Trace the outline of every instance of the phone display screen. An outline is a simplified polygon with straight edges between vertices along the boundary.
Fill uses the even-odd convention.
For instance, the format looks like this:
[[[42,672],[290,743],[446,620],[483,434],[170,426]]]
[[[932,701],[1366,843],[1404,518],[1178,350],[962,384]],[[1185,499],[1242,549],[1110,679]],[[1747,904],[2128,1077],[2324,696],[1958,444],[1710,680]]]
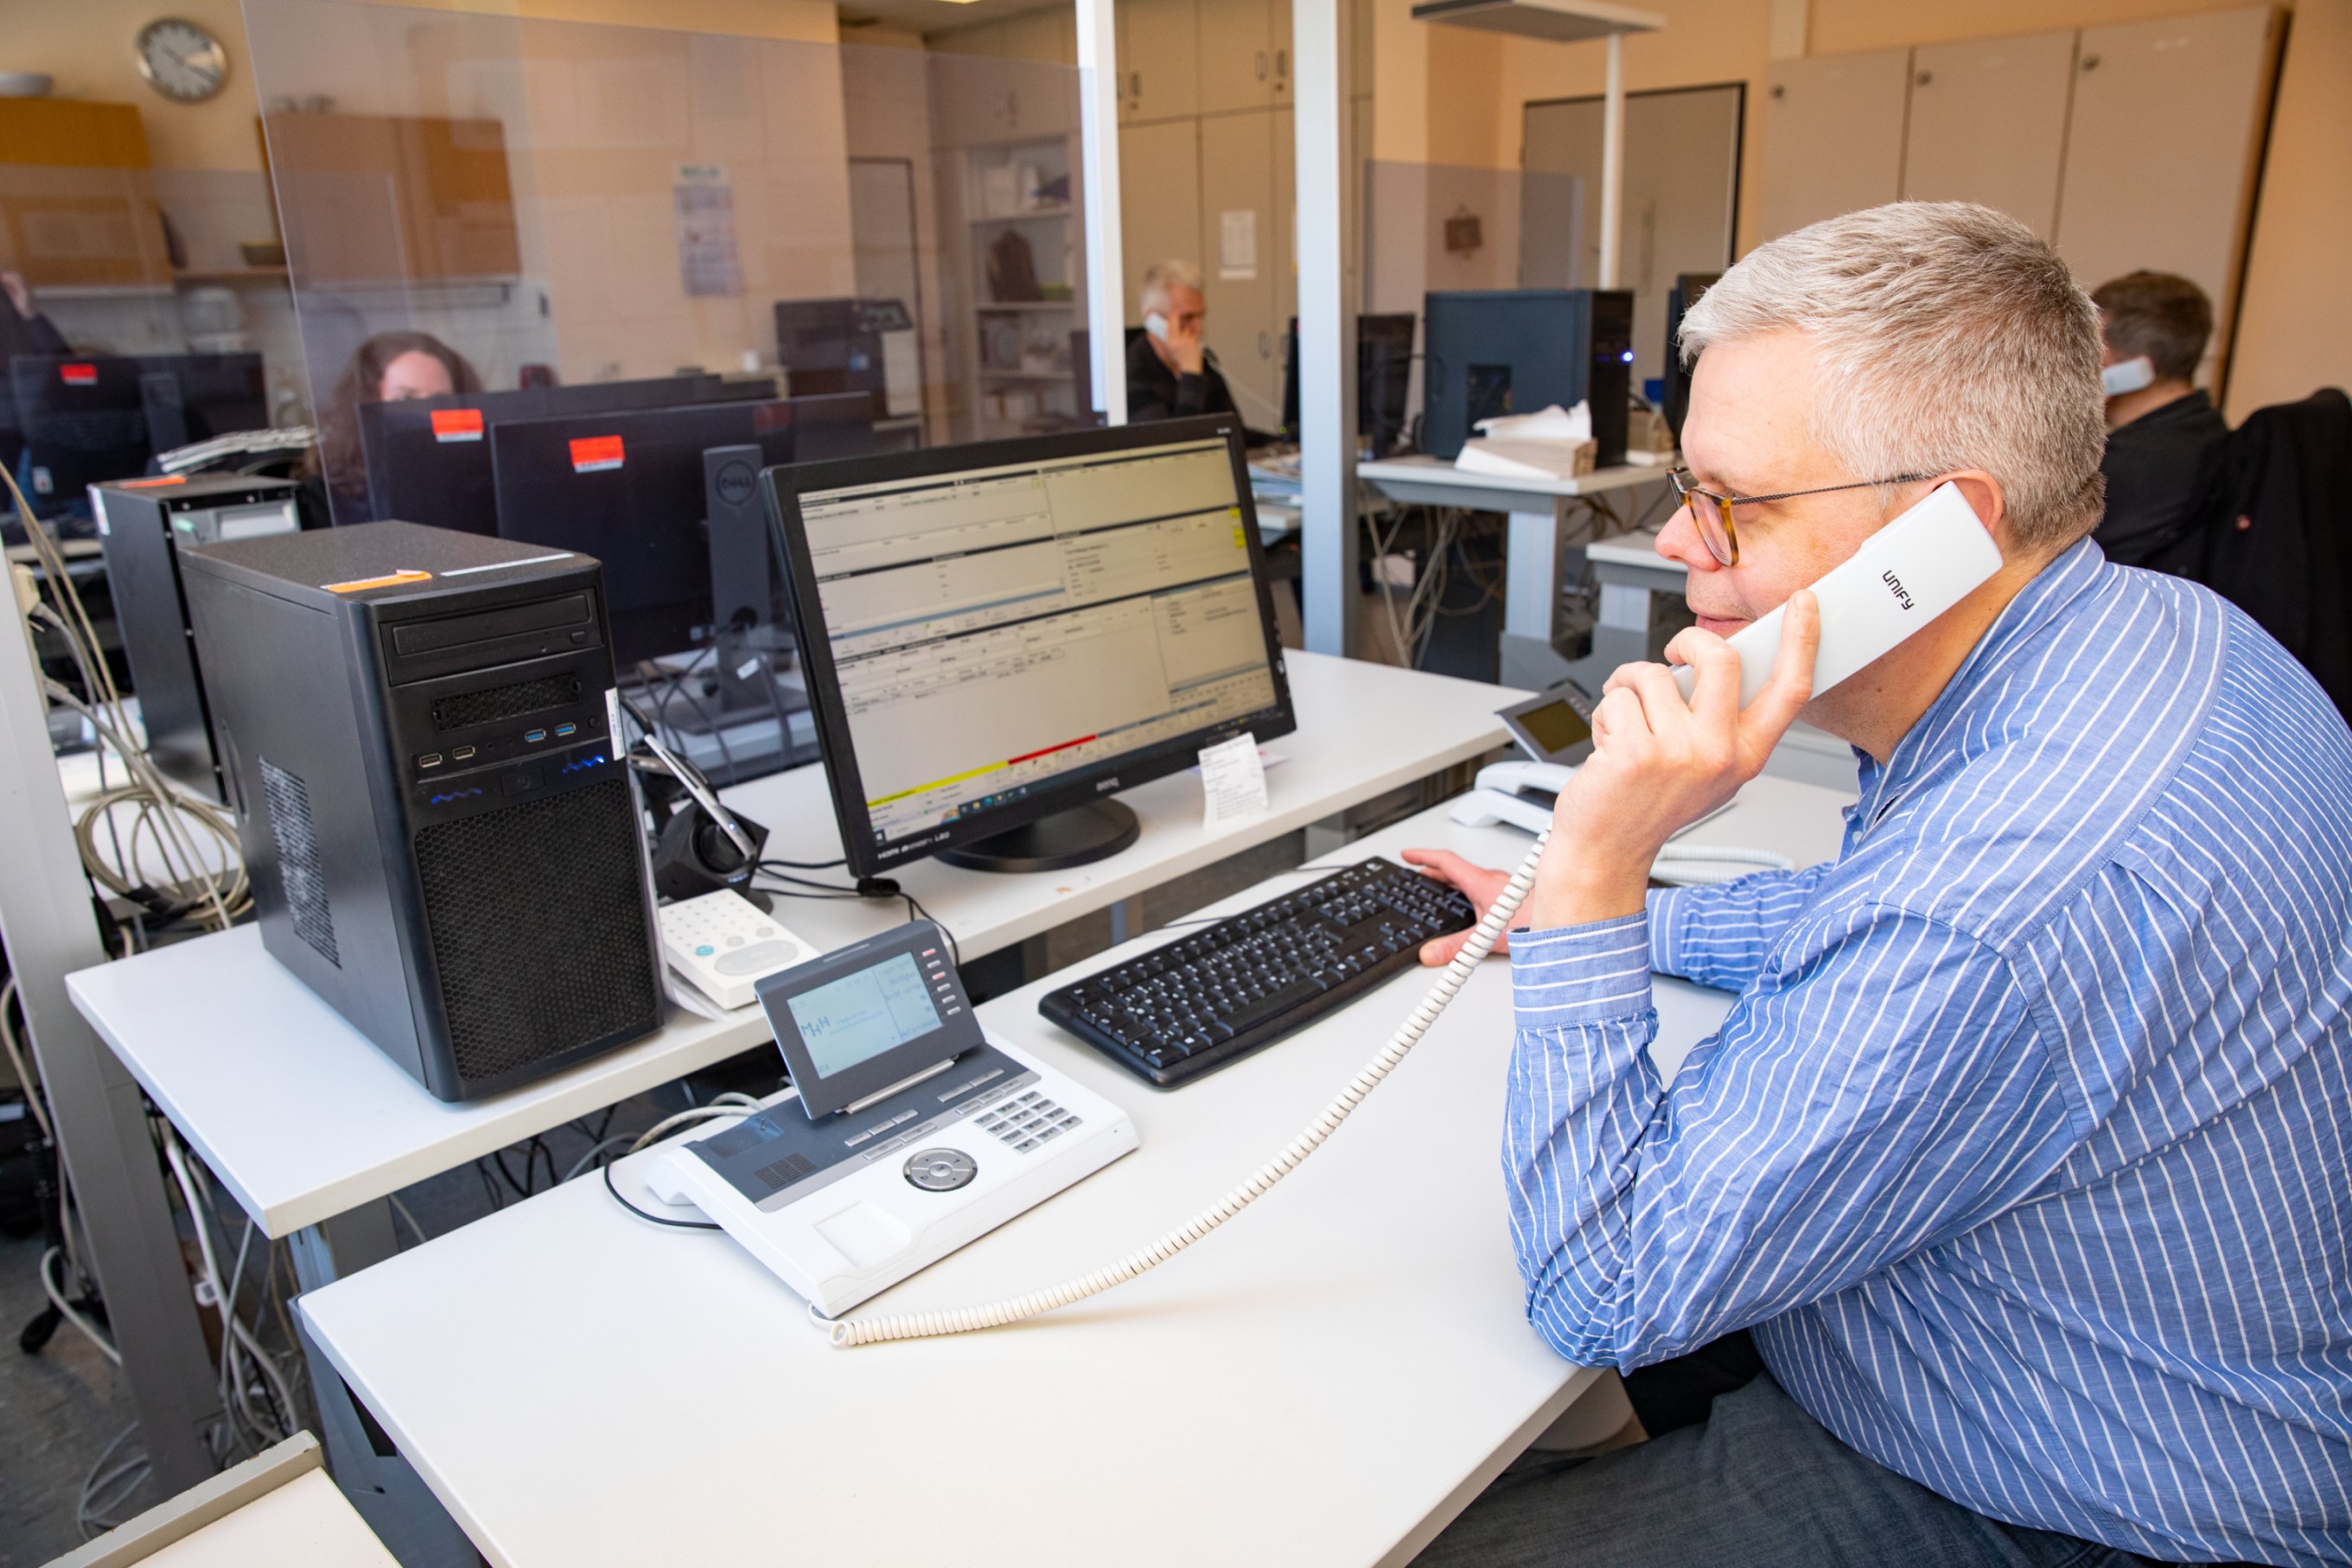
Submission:
[[[1518,721],[1547,753],[1559,753],[1591,739],[1591,729],[1586,720],[1563,698],[1517,713]]]
[[[941,1019],[912,955],[901,953],[788,999],[787,1005],[819,1077],[831,1078],[894,1047],[939,1029]]]

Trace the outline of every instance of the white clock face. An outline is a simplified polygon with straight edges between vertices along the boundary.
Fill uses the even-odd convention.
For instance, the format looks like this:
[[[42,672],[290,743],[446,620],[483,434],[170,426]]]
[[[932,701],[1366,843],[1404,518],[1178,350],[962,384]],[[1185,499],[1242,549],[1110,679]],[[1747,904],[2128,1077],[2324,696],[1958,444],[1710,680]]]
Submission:
[[[142,30],[136,43],[141,75],[159,92],[174,101],[194,102],[207,99],[219,90],[226,74],[227,58],[222,45],[200,26],[175,17],[153,21]]]

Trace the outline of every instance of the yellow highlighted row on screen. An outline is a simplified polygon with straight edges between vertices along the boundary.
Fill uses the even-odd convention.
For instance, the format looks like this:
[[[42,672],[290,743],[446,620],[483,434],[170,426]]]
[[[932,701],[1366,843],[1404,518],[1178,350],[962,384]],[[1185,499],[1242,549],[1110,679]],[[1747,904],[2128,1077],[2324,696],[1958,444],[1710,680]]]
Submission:
[[[1009,767],[1009,763],[999,762],[988,764],[881,797],[867,801],[869,809],[904,798],[956,784]]]

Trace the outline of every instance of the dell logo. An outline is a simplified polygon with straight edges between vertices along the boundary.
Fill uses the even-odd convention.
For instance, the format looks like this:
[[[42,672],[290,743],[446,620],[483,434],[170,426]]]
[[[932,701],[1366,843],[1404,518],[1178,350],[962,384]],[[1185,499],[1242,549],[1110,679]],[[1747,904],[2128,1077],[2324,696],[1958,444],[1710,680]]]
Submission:
[[[1889,570],[1883,574],[1883,581],[1889,585],[1893,595],[1904,610],[1908,611],[1915,607],[1912,597],[1893,571]]]

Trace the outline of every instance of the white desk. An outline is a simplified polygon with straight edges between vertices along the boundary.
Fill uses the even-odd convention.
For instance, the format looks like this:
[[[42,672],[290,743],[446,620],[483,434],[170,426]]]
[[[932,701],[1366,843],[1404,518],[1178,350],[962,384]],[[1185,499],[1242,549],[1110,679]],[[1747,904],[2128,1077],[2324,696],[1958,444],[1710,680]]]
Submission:
[[[1555,652],[1565,552],[1576,544],[1587,543],[1601,532],[1595,498],[1665,480],[1666,468],[1622,464],[1567,479],[1465,473],[1445,459],[1421,455],[1358,465],[1357,476],[1401,503],[1507,512],[1505,603],[1500,672],[1503,683],[1544,689],[1566,676],[1568,666]]]
[[[267,1235],[289,1237],[299,1279],[307,1289],[369,1267],[396,1252],[388,1194],[753,1047],[772,1037],[756,1005],[716,1022],[674,1011],[664,1029],[625,1048],[490,1100],[452,1106],[433,1099],[265,952],[253,927],[184,942],[68,976],[72,1001]],[[1299,729],[1266,745],[1284,763],[1268,769],[1269,813],[1216,834],[1204,830],[1198,773],[1185,772],[1121,793],[1143,823],[1138,844],[1093,866],[1046,875],[993,875],[925,861],[898,868],[895,878],[958,937],[965,959],[977,958],[1507,742],[1494,712],[1519,692],[1378,665],[1293,652],[1286,658]],[[406,1563],[464,1561],[404,1464],[375,1460],[357,1417],[320,1377],[322,1424],[338,1474],[365,1516]],[[823,862],[842,853],[823,769],[812,766],[735,787],[727,797],[769,828],[771,857]],[[906,918],[900,900],[778,900],[779,918],[823,951],[889,929]]]
[[[1475,977],[1415,1053],[1318,1156],[1243,1217],[1151,1275],[1062,1313],[994,1333],[840,1352],[807,1324],[799,1301],[721,1235],[659,1230],[620,1211],[597,1183],[583,1180],[516,1205],[301,1300],[311,1333],[483,1553],[501,1566],[801,1561],[837,1564],[1371,1563],[1406,1560],[1590,1384],[1527,1327],[1496,1151],[1510,1030],[1508,972],[1498,961]],[[1418,972],[1246,1061],[1171,1093],[1146,1088],[1035,1015],[1038,993],[1135,952],[1130,946],[982,1006],[984,1023],[1129,1108],[1142,1135],[1139,1151],[867,1305],[884,1312],[997,1298],[1100,1266],[1213,1200],[1296,1132],[1378,1046],[1429,978]],[[1696,838],[1770,844],[1809,860],[1835,851],[1842,796],[1768,778]],[[1419,843],[1509,865],[1530,842],[1512,830],[1456,827],[1440,807],[1349,847],[1346,860]],[[1666,1041],[1687,1047],[1721,1017],[1723,996],[1662,981],[1657,994]],[[1229,901],[1237,908],[1298,883],[1295,872]]]
[[[73,974],[67,983],[74,1002],[188,1142],[270,1237],[281,1237],[740,1052],[771,1037],[756,1005],[717,1023],[676,1011],[663,1030],[623,1049],[491,1100],[455,1106],[435,1100],[263,950],[257,928],[246,926]],[[1284,763],[1268,770],[1269,814],[1215,834],[1204,829],[1198,773],[1185,772],[1121,794],[1144,824],[1136,846],[1097,864],[1048,875],[997,875],[925,861],[897,868],[895,878],[957,936],[964,958],[977,958],[1507,742],[1494,711],[1521,693],[1376,664],[1293,652],[1287,658],[1299,731],[1266,744]],[[842,853],[822,768],[807,767],[735,787],[727,797],[771,829],[771,856],[810,862]],[[907,918],[902,901],[778,899],[778,918],[824,951],[890,929]]]

